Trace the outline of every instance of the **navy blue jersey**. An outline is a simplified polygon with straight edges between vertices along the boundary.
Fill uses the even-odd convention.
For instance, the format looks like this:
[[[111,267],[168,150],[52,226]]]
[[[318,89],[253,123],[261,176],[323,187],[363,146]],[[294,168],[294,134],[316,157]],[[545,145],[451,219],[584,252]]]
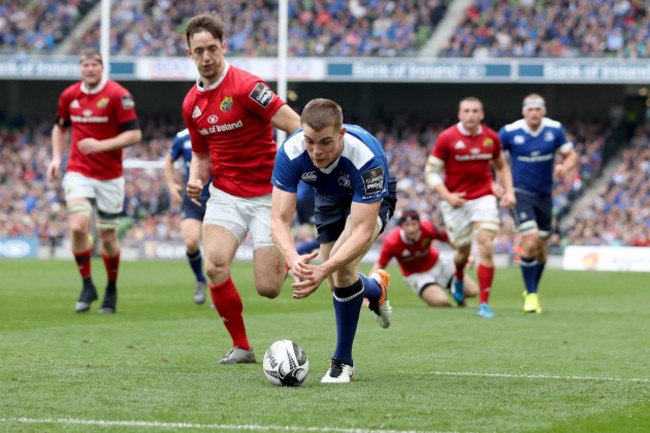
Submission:
[[[531,193],[542,195],[550,195],[552,191],[554,162],[555,152],[559,149],[563,155],[572,149],[574,145],[566,139],[564,128],[560,122],[544,117],[538,131],[531,131],[523,118],[503,127],[498,133],[504,150],[509,152],[515,190],[521,190]]]
[[[381,145],[369,132],[358,126],[345,124],[346,132],[344,136],[343,150],[339,159],[323,170],[316,168],[309,157],[304,140],[304,132],[300,130],[290,136],[278,150],[271,182],[276,187],[286,192],[297,193],[298,184],[300,180],[315,188],[318,194],[335,197],[351,197],[352,201],[363,203],[369,203],[379,201],[388,195],[387,183],[389,174],[387,161]]]
[[[188,129],[184,129],[176,134],[173,140],[172,146],[169,153],[173,161],[175,161],[182,156],[183,157],[185,172],[185,182],[187,183],[189,176],[190,166],[192,155],[192,148],[189,131]],[[201,195],[203,197],[209,196],[209,188],[210,182],[208,182],[204,188]]]

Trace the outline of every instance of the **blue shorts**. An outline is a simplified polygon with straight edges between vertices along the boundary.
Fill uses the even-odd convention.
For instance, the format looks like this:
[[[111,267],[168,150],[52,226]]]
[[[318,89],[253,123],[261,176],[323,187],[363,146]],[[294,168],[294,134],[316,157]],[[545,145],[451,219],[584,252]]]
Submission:
[[[517,203],[512,210],[513,217],[517,227],[519,228],[532,221],[536,222],[537,227],[540,232],[550,233],[552,225],[552,195],[539,195],[516,190],[515,193]]]
[[[317,192],[315,199],[315,222],[317,230],[317,239],[320,244],[336,241],[344,230],[347,219],[349,215],[352,201],[352,196],[347,196],[343,197],[322,195]],[[388,180],[388,194],[382,201],[379,212],[379,216],[383,222],[380,233],[384,231],[388,221],[394,213],[397,199],[396,196],[396,180],[394,176],[390,176]]]
[[[201,196],[198,200],[201,204],[201,206],[196,205],[195,203],[191,201],[187,194],[184,194],[182,203],[181,208],[181,221],[187,219],[194,219],[199,221],[203,220],[206,209],[207,199],[208,201],[209,196]]]

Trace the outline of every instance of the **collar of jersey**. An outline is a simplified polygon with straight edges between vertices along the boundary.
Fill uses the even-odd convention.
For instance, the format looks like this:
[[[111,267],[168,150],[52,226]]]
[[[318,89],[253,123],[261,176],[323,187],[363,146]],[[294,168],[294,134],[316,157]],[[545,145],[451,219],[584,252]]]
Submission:
[[[319,168],[320,171],[325,174],[330,174],[338,165],[338,164],[341,157],[340,155],[338,158],[327,167],[323,168]]]
[[[457,124],[457,127],[460,133],[466,136],[471,136],[471,133],[463,127],[462,122],[459,121]],[[482,126],[480,123],[477,130],[476,136],[480,135],[483,131],[482,130]]]
[[[522,124],[522,128],[525,132],[534,137],[535,137],[539,136],[544,128],[544,118],[543,118],[538,129],[534,131],[528,126],[524,118]]]
[[[83,93],[89,94],[91,95],[96,94],[103,90],[106,84],[108,79],[106,77],[102,77],[102,79],[98,86],[93,89],[88,89],[82,81],[80,89]]]
[[[224,71],[218,81],[206,88],[201,80],[201,76],[197,80],[197,89],[200,91],[208,91],[217,88],[221,83],[224,79],[228,72],[230,66],[228,62],[224,60],[225,66]]]

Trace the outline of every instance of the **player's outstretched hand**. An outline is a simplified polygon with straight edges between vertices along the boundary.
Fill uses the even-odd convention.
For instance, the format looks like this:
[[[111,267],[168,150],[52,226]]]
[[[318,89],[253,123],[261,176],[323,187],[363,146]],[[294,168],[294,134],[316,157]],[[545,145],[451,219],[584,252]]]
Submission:
[[[170,195],[171,201],[174,206],[177,206],[181,204],[183,200],[182,195],[182,186],[177,183],[174,182],[173,184],[168,184],[168,188]]]
[[[327,278],[327,274],[321,265],[311,265],[307,263],[299,263],[294,268],[294,277],[296,280],[292,285],[293,291],[293,298],[297,299],[306,298],[317,290],[324,279]],[[303,257],[307,257],[310,255],[300,256]]]
[[[507,209],[511,208],[516,204],[516,200],[514,192],[505,192],[500,201],[500,206]]]

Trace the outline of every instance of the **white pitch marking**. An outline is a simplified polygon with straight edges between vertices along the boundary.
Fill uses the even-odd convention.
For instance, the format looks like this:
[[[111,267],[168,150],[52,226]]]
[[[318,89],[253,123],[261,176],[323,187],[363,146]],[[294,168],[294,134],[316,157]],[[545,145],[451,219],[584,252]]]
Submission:
[[[571,380],[602,381],[636,382],[650,382],[650,379],[646,378],[627,378],[607,377],[585,376],[571,376],[549,375],[523,375],[499,373],[484,373],[462,372],[452,372],[434,371],[428,373],[436,375],[459,376],[491,377],[496,377],[522,379],[548,379]],[[426,374],[424,371],[422,374]]]
[[[0,424],[16,423],[29,424],[55,424],[72,425],[105,426],[114,426],[135,427],[169,429],[206,429],[232,431],[279,431],[298,432],[335,433],[458,433],[456,432],[424,431],[420,430],[386,430],[370,429],[348,428],[324,427],[314,427],[246,425],[206,424],[175,422],[123,421],[97,420],[88,420],[73,418],[48,418],[40,419],[22,417],[18,418],[0,418]]]

